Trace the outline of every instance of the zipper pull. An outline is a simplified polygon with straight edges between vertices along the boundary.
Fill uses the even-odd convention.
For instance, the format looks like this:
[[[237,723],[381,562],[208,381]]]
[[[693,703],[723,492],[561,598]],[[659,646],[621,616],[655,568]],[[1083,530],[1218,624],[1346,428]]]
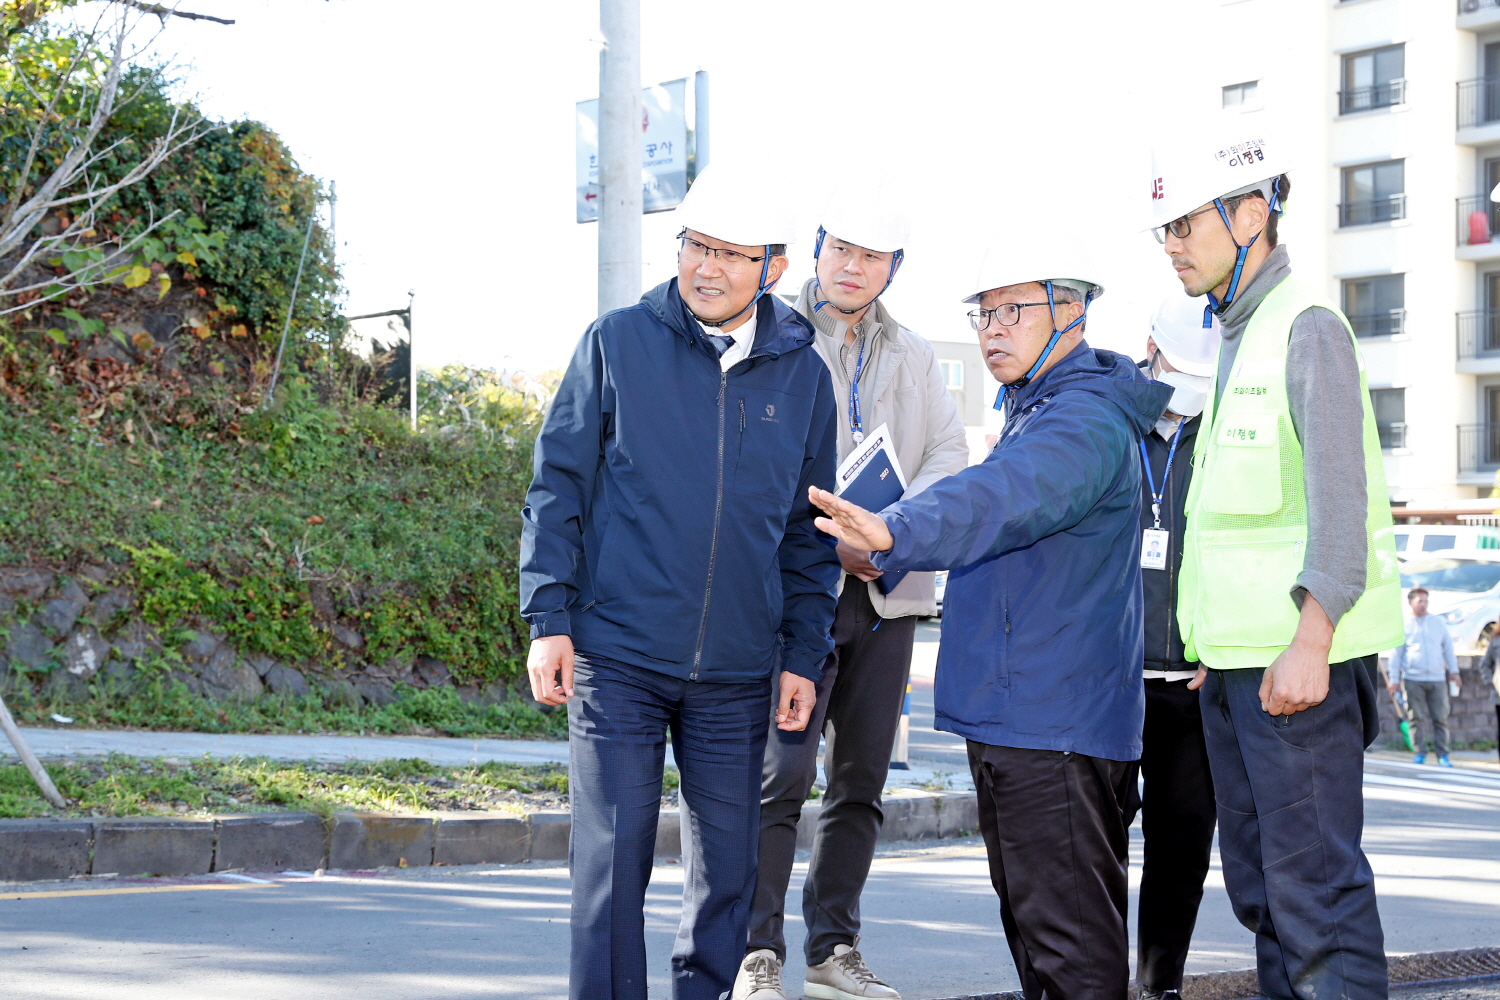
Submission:
[[[1011,623],[1007,610],[1005,613],[1005,633],[1010,635],[1011,629]]]

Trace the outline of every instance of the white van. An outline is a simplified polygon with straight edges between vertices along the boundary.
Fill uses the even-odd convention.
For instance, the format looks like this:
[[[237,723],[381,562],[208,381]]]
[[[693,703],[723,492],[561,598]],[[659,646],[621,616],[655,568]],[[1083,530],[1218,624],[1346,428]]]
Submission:
[[[1426,553],[1444,552],[1451,550],[1500,550],[1500,528],[1474,525],[1447,525],[1397,524],[1394,528],[1395,545],[1398,557],[1402,561],[1421,557]]]

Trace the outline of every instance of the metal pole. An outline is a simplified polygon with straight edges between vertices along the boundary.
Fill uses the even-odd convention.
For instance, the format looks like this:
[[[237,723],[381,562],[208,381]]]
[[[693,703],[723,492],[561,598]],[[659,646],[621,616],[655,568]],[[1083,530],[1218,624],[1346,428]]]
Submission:
[[[411,314],[414,303],[414,289],[409,293],[409,303],[405,318],[408,334],[410,409],[411,430],[417,432],[417,367],[415,359],[413,327]]]
[[[640,23],[639,0],[600,0],[600,26],[605,41],[600,54],[599,179],[598,309],[600,313],[636,303],[642,292],[642,116],[640,70]]]
[[[710,162],[710,99],[709,76],[707,72],[700,70],[695,73],[694,84],[694,167],[695,177],[701,174]]]
[[[43,766],[25,741],[4,701],[0,697],[0,727],[8,738],[44,796],[52,805],[59,809],[66,808],[67,802],[61,795]]]
[[[292,291],[290,297],[284,326],[270,382],[263,404],[263,409],[269,407],[273,401],[288,335],[294,313],[295,305],[312,232],[316,219],[315,205],[310,211],[307,228]]]

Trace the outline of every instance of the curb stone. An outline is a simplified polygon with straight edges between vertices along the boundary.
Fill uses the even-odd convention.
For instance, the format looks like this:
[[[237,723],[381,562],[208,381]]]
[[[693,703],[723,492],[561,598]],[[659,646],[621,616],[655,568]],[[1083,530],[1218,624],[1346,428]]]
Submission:
[[[1396,987],[1426,983],[1459,981],[1500,974],[1500,946],[1471,949],[1387,956],[1390,985]],[[1181,995],[1184,1000],[1244,1000],[1260,996],[1256,971],[1249,969],[1185,976]],[[941,1000],[1024,1000],[1019,990],[941,998]]]
[[[562,810],[547,810],[524,816],[501,812],[449,812],[419,815],[341,811],[328,820],[308,812],[275,812],[227,815],[204,819],[153,817],[0,820],[0,881],[33,881],[93,874],[195,875],[235,869],[271,871],[493,863],[562,862],[567,860],[572,814]],[[973,792],[921,792],[900,789],[886,796],[882,841],[948,838],[972,833],[977,827],[977,800]],[[682,856],[682,825],[677,808],[660,812],[654,851],[659,859]],[[820,803],[805,804],[798,832],[798,847],[811,847]]]

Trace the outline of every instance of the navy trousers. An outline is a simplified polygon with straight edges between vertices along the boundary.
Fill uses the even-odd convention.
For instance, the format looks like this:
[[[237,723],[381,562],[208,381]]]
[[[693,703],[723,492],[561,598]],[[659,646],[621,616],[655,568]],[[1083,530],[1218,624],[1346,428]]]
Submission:
[[[1363,750],[1378,732],[1377,703],[1362,659],[1331,664],[1329,697],[1320,705],[1290,716],[1269,716],[1259,705],[1262,669],[1210,670],[1202,692],[1201,709],[1218,811],[1219,847],[1226,887],[1236,917],[1255,934],[1260,992],[1268,1000],[1384,1000],[1388,994],[1387,966],[1371,868],[1361,848]]]
[[[743,955],[756,872],[761,772],[771,694],[771,680],[739,684],[696,683],[580,652],[575,661],[575,696],[569,701],[572,898],[570,1000],[647,1000],[643,907],[652,869],[667,733],[670,729],[683,806],[684,881],[682,915],[671,961],[674,1000],[717,1000],[727,997]]]

